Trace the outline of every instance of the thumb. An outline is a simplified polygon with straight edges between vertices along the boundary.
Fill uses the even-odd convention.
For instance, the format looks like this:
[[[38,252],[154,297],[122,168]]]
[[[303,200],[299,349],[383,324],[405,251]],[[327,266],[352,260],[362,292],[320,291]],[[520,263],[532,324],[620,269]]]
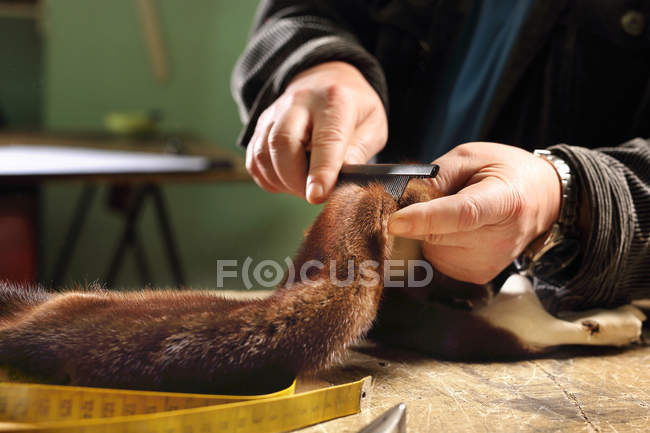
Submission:
[[[466,185],[470,178],[480,170],[485,165],[486,159],[481,153],[485,152],[485,148],[492,145],[491,143],[474,142],[474,143],[461,144],[432,162],[440,166],[440,171],[436,177],[432,181],[437,190],[446,195],[454,194]]]
[[[312,132],[311,149],[311,157],[307,182],[307,199],[312,203],[320,203],[325,199],[334,185],[345,156],[345,152],[354,128],[355,119],[349,108],[344,105],[336,105],[323,110],[319,110],[314,117],[314,124]]]
[[[388,223],[388,229],[391,234],[407,237],[416,237],[432,234],[445,234],[472,231],[486,225],[492,225],[501,223],[512,215],[512,210],[515,205],[513,198],[517,195],[502,181],[495,178],[487,178],[477,183],[469,186],[456,194],[408,206],[392,214]]]
[[[377,125],[378,122],[371,122],[367,121],[358,126],[354,133],[346,152],[344,162],[347,164],[365,164],[385,146],[387,138],[387,130],[384,125]]]

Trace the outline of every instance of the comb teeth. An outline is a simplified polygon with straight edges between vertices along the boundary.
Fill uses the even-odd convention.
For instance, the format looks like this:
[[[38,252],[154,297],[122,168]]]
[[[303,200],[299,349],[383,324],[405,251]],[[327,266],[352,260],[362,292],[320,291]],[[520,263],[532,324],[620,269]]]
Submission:
[[[338,180],[337,185],[345,183],[352,183],[364,186],[374,183],[380,184],[395,200],[399,200],[402,196],[410,179],[415,178],[432,178],[437,175],[439,167],[434,164],[361,164],[359,165],[344,165],[341,170]]]
[[[399,200],[402,196],[411,178],[423,178],[426,176],[396,175],[379,175],[345,174],[341,174],[339,178],[338,185],[346,183],[352,183],[365,186],[375,183],[380,184],[395,200]]]

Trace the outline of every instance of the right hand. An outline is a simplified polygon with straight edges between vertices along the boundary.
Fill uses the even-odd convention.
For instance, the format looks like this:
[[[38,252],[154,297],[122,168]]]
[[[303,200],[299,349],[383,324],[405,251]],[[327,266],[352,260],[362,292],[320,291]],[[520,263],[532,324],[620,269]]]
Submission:
[[[306,199],[311,203],[322,203],[333,189],[342,164],[364,164],[385,146],[388,131],[386,113],[380,97],[355,67],[343,62],[327,62],[303,71],[293,79],[283,94],[261,114],[257,122],[255,132],[247,146],[246,157],[246,168],[259,186],[270,192],[286,192]],[[306,150],[311,150],[311,158],[307,174]]]

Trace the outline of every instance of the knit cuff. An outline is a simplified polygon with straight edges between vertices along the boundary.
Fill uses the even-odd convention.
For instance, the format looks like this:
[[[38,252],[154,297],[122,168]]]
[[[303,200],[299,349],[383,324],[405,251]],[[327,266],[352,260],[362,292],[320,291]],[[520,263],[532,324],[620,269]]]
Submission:
[[[617,160],[603,153],[589,149],[561,144],[548,149],[565,160],[570,166],[581,192],[580,200],[587,200],[591,211],[590,232],[581,234],[583,239],[581,253],[576,263],[564,272],[557,281],[536,281],[536,286],[547,308],[551,311],[560,311],[619,305],[629,302],[629,295],[619,290],[620,276],[625,274],[625,269],[634,234],[633,202],[623,170],[624,166]]]

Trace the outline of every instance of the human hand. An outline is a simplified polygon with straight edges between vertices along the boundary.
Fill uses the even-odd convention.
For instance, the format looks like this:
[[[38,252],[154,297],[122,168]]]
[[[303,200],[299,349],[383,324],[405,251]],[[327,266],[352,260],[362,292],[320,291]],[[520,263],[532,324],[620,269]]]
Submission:
[[[474,142],[461,145],[434,161],[440,168],[439,176],[430,180],[435,188],[443,193],[444,197],[408,206],[394,213],[388,221],[390,234],[421,240],[423,256],[440,272],[458,280],[479,284],[487,283],[506,267],[535,239],[547,231],[558,218],[561,200],[561,184],[554,167],[547,161],[521,149],[497,143]]]
[[[254,134],[247,147],[245,166],[257,184],[269,192],[286,192],[305,198],[312,203],[319,203],[325,200],[335,184],[338,174],[343,163],[356,164],[365,163],[383,148],[387,139],[387,121],[384,107],[377,93],[356,68],[344,62],[328,62],[306,70],[296,76],[281,96],[263,112],[258,120]],[[307,174],[306,150],[311,150],[311,158]]]

